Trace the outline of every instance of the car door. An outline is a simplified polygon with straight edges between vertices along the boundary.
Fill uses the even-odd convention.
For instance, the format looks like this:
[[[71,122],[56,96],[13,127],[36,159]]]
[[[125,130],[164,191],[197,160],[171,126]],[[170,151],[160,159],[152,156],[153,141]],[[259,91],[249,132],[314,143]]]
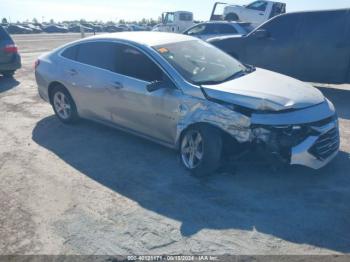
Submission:
[[[79,112],[82,116],[96,120],[111,121],[111,114],[109,109],[105,106],[107,99],[116,89],[120,88],[120,80],[115,72],[116,62],[117,47],[115,43],[104,41],[93,41],[76,45],[66,49],[61,55],[66,58],[61,68],[64,81],[76,102]]]
[[[246,6],[245,11],[240,14],[240,20],[243,21],[247,21],[256,24],[260,24],[267,20],[267,13],[269,5],[269,3],[265,1],[256,1]]]
[[[298,31],[298,40],[296,44],[298,52],[294,66],[300,70],[297,73],[298,78],[306,81],[321,82],[344,83],[347,77],[347,73],[349,68],[350,46],[349,29],[350,31],[349,20],[349,10],[329,10],[331,11],[311,12],[302,14],[300,18],[302,25]]]
[[[297,16],[299,14],[290,14],[274,18],[248,35],[248,37],[244,38],[246,48],[244,53],[244,57],[241,57],[243,62],[288,75],[294,75],[298,69],[294,65],[298,52],[298,47],[296,46],[297,40],[297,32],[300,26],[300,20]],[[259,35],[263,30],[267,33],[263,36]]]
[[[119,44],[117,72],[121,80],[121,88],[109,96],[107,106],[111,112],[113,122],[118,125],[166,143],[173,143],[176,134],[178,119],[178,111],[181,102],[179,98],[183,92],[177,89],[161,68],[143,51],[135,47],[124,44]],[[162,82],[165,87],[153,92],[148,92],[147,87],[150,83],[157,81]]]

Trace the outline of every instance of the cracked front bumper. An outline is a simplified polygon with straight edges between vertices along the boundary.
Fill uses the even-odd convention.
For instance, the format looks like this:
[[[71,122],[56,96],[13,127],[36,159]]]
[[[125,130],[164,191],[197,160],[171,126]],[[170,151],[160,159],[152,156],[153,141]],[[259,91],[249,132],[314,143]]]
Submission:
[[[339,129],[338,120],[334,120],[334,121],[324,126],[320,127],[312,127],[319,135],[310,136],[306,138],[303,142],[293,148],[291,154],[291,165],[300,165],[308,167],[314,169],[319,169],[323,167],[336,157],[339,151],[340,144]]]

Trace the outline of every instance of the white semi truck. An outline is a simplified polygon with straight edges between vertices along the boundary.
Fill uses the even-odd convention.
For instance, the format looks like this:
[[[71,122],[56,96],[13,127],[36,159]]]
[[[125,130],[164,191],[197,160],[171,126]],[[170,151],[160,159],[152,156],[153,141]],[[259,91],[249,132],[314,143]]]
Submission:
[[[181,33],[190,27],[194,25],[193,14],[192,12],[184,11],[178,11],[174,12],[166,12],[162,14],[162,23],[157,25],[153,28],[153,31],[180,33]]]
[[[269,1],[265,0],[258,0],[244,6],[235,5],[231,5],[226,3],[219,2],[215,3],[211,16],[210,20],[214,21],[218,20],[237,21],[248,22],[252,24],[252,26],[256,27],[273,17],[277,15],[282,14],[286,12],[286,5],[285,3]],[[218,5],[225,5],[222,13],[216,14]]]

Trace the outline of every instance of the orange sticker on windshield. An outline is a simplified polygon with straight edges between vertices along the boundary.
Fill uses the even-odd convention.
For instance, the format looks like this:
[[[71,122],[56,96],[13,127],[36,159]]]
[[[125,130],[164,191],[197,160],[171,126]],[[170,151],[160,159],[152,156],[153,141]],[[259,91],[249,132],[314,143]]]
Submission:
[[[170,51],[166,48],[160,48],[157,50],[161,53],[166,53]]]

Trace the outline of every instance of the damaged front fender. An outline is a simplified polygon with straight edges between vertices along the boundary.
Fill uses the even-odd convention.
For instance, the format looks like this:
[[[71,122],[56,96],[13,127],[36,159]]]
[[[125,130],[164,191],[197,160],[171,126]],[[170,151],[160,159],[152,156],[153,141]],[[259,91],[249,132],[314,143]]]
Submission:
[[[183,132],[185,130],[192,125],[202,123],[209,124],[218,128],[229,134],[239,142],[241,143],[248,142],[252,140],[252,133],[250,128],[251,122],[249,117],[242,114],[234,111],[222,105],[206,100],[198,101],[193,105],[190,100],[186,104],[186,102],[182,104],[183,109],[182,115],[179,121],[177,126],[176,145],[179,145],[181,135]]]

